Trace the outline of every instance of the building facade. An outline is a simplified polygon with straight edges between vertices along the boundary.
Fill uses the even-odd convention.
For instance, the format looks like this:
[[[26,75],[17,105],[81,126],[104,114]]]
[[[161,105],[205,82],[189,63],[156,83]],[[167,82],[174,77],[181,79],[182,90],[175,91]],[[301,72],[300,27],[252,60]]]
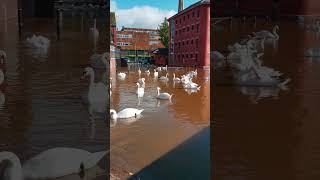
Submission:
[[[150,58],[150,51],[151,51],[158,48],[163,48],[164,46],[160,40],[160,37],[158,31],[153,29],[131,28],[127,28],[123,27],[120,31],[117,31],[116,40],[117,38],[117,44],[120,48],[121,53],[121,57],[125,57],[130,59],[137,58]]]
[[[210,0],[202,0],[194,4],[179,12],[173,16],[168,19],[169,25],[169,66],[198,66],[202,67],[206,66],[210,66]]]
[[[168,64],[168,48],[159,48],[152,51],[152,59],[154,60],[154,64],[157,65],[164,66]]]

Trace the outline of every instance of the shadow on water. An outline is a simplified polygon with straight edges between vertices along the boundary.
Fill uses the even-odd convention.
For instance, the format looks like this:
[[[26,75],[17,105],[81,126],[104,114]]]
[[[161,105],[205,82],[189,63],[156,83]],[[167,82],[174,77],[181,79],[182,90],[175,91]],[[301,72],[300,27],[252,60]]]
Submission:
[[[161,180],[165,179],[168,180],[173,179],[177,179],[192,180],[199,179],[203,180],[210,179],[210,129],[211,128],[207,127],[196,134],[181,144],[138,172],[136,174],[129,178],[129,180],[146,179]]]

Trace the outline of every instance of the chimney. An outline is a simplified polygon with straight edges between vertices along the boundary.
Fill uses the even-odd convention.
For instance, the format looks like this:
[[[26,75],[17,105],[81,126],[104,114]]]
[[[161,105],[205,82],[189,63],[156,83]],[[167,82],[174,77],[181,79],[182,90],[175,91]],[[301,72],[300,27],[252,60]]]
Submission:
[[[178,12],[182,11],[184,8],[184,0],[179,0]]]

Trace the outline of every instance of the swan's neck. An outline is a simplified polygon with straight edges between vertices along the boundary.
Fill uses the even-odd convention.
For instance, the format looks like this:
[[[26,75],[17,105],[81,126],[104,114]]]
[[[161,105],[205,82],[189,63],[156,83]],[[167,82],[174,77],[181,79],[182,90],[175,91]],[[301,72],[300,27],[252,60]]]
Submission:
[[[160,93],[160,90],[158,88],[157,90],[157,94],[159,97]]]
[[[23,177],[21,164],[19,159],[14,153],[8,152],[1,152],[0,155],[0,163],[5,160],[8,160],[9,162],[9,167],[8,167],[6,172],[8,173],[9,177],[10,180],[23,180]]]
[[[173,74],[173,78],[175,79],[175,74]]]

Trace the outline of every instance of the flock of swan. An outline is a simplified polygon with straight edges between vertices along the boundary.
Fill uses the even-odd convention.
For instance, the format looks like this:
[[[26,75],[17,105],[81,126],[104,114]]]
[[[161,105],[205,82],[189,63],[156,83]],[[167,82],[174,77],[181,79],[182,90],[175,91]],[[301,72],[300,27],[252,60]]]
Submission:
[[[229,63],[236,70],[232,72],[235,79],[233,83],[236,85],[245,86],[255,86],[280,87],[284,87],[291,79],[281,79],[282,73],[273,69],[269,67],[264,66],[261,58],[264,54],[264,44],[270,42],[279,41],[279,36],[277,32],[279,30],[279,26],[275,25],[272,32],[265,30],[257,32],[253,32],[252,35],[248,35],[248,38],[242,40],[238,43],[233,44],[228,46],[228,49],[230,52],[226,57],[221,53],[217,51],[212,51],[212,57],[216,66],[224,66]]]
[[[182,83],[182,85],[184,89],[197,91],[200,90],[200,86],[192,81],[193,78],[197,76],[197,69],[196,69],[186,73],[186,74],[181,76],[181,78],[175,76],[175,73],[173,73],[172,81],[175,83]],[[144,110],[142,109],[130,108],[126,108],[122,110],[118,112],[117,112],[113,109],[110,110],[110,116],[113,121],[117,121],[117,119],[135,118],[139,116]],[[169,75],[168,66],[164,66],[166,67],[158,67],[154,69],[153,70],[153,79],[163,82],[167,83],[166,82],[170,81]],[[139,67],[138,72],[139,78],[136,83],[137,89],[135,93],[139,98],[144,96],[146,82],[144,77],[143,77],[141,77],[142,73],[141,69]],[[171,102],[173,96],[174,95],[167,92],[160,92],[161,88],[157,86],[156,91],[156,93],[155,98],[156,98],[160,100],[168,100]],[[118,72],[117,76],[119,80],[123,80],[126,78],[127,74],[123,72]],[[149,77],[151,73],[149,69],[148,69],[143,72],[146,76],[145,77]],[[159,77],[159,72],[166,74]],[[112,95],[111,88],[110,89],[110,96]],[[110,87],[112,86],[110,81]]]

